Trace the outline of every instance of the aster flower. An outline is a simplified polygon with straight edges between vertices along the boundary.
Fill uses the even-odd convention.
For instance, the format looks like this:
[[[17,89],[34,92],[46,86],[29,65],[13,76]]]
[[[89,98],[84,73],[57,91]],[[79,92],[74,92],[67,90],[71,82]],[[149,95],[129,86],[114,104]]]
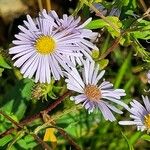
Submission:
[[[9,49],[9,53],[14,55],[12,59],[17,61],[13,65],[19,68],[21,67],[21,72],[25,77],[31,78],[35,75],[35,82],[39,82],[43,83],[47,82],[50,83],[52,75],[55,80],[59,80],[62,75],[63,77],[62,68],[69,72],[70,71],[70,67],[74,67],[74,62],[67,58],[67,56],[72,57],[77,60],[81,60],[84,53],[84,55],[91,59],[89,54],[92,48],[97,48],[92,43],[84,39],[84,37],[89,36],[89,32],[84,32],[80,33],[80,31],[73,34],[69,34],[72,29],[64,29],[60,30],[59,24],[56,21],[55,17],[49,17],[48,19],[43,17],[38,17],[34,22],[29,15],[27,15],[27,21],[24,21],[24,26],[18,26],[20,30],[20,33],[14,36],[18,39],[13,41],[13,43],[15,46]],[[52,14],[54,15],[54,11]]]
[[[76,42],[72,43],[75,45],[76,45],[81,53],[90,60],[92,61],[91,54],[92,54],[91,50],[98,50],[98,48],[91,42],[89,41],[93,41],[97,38],[98,34],[99,33],[93,32],[90,30],[85,28],[85,26],[93,19],[91,18],[87,19],[82,25],[81,22],[81,17],[75,18],[75,17],[71,15],[69,16],[65,14],[64,14],[62,18],[60,19],[55,11],[50,11],[48,14],[44,9],[40,14],[40,15],[42,18],[51,19],[49,20],[53,19],[57,26],[57,30],[60,31],[65,30],[68,35],[73,38]],[[77,64],[81,65],[82,64],[82,60],[77,57],[67,55],[67,56],[75,65],[77,61]]]
[[[144,104],[144,106],[138,102],[139,101],[133,100],[134,101],[130,102],[131,106],[130,113],[131,113],[130,118],[134,120],[132,121],[120,121],[119,124],[122,125],[135,125],[137,126],[137,130],[142,130],[140,131],[149,130],[150,132],[150,101],[147,96],[144,97],[143,95],[142,97]]]
[[[128,106],[120,100],[121,98],[121,96],[125,96],[126,95],[124,90],[122,89],[113,89],[113,84],[112,84],[108,81],[103,81],[102,78],[105,72],[104,70],[99,72],[99,68],[98,64],[97,67],[94,62],[89,62],[87,59],[84,63],[83,61],[84,67],[82,71],[82,76],[80,76],[79,72],[75,69],[77,68],[72,68],[72,71],[69,73],[67,73],[67,79],[65,80],[67,84],[67,87],[68,89],[76,92],[80,94],[79,95],[71,97],[71,100],[75,101],[76,104],[82,103],[86,110],[87,109],[89,113],[93,112],[94,109],[99,108],[99,109],[102,113],[106,121],[107,120],[114,121],[115,119],[114,115],[112,114],[112,110],[113,111],[119,114],[122,114],[122,111],[121,111],[110,102],[116,103],[128,109]]]

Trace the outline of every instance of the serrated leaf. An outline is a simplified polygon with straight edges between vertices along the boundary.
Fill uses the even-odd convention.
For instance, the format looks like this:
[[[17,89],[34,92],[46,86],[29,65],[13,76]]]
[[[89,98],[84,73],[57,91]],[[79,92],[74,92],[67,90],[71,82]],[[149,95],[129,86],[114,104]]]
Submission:
[[[0,66],[7,69],[11,69],[10,65],[6,62],[2,55],[0,55]]]

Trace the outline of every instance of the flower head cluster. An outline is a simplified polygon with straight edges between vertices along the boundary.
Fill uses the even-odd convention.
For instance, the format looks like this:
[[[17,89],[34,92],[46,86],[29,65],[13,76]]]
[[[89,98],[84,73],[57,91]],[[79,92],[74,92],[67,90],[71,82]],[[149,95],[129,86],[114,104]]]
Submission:
[[[124,125],[135,125],[137,126],[137,130],[142,130],[140,131],[149,130],[150,132],[150,101],[147,96],[144,97],[143,95],[142,97],[144,104],[144,106],[139,103],[138,101],[134,100],[131,102],[130,101],[131,106],[130,113],[131,113],[130,118],[134,119],[132,120],[134,121],[120,121],[119,124]]]
[[[124,90],[122,89],[113,89],[113,84],[112,84],[108,81],[103,81],[102,78],[105,72],[104,70],[99,72],[99,66],[96,66],[94,62],[89,62],[87,59],[84,63],[84,67],[82,71],[82,76],[80,76],[80,75],[76,68],[73,68],[71,72],[66,75],[68,76],[66,80],[65,80],[67,83],[67,88],[73,91],[75,91],[79,93],[79,95],[71,97],[71,100],[75,101],[76,104],[82,103],[86,110],[87,109],[89,113],[93,112],[94,109],[97,108],[101,111],[106,121],[107,120],[113,121],[116,119],[115,118],[111,111],[113,111],[119,114],[122,114],[122,111],[121,111],[116,107],[112,104],[112,102],[120,105],[128,109],[128,106],[120,100],[122,96],[124,96],[126,95]]]
[[[51,75],[55,80],[59,80],[63,74],[62,69],[63,69],[69,72],[70,71],[70,67],[74,67],[75,62],[81,64],[83,55],[91,60],[92,60],[90,55],[92,49],[97,49],[97,47],[88,40],[92,39],[97,35],[90,30],[83,28],[91,20],[89,20],[84,23],[79,25],[80,21],[80,18],[74,20],[74,17],[65,15],[64,14],[63,19],[59,19],[55,11],[51,11],[48,15],[45,10],[34,20],[27,14],[27,21],[24,21],[24,26],[19,26],[20,32],[14,36],[17,38],[12,42],[15,46],[9,49],[9,53],[14,55],[12,59],[15,60],[14,66],[21,67],[21,73],[24,74],[24,77],[32,78],[34,76],[36,82],[40,81],[42,83],[46,83],[46,82],[50,83],[51,79]]]
[[[88,29],[85,29],[85,26],[91,21],[91,17],[81,25],[81,17],[76,18],[72,16],[67,16],[65,13],[61,19],[54,10],[47,13],[44,9],[34,21],[28,14],[27,16],[27,20],[25,21],[23,26],[18,26],[20,32],[14,36],[17,38],[12,42],[15,46],[9,49],[9,53],[13,55],[12,59],[15,60],[14,66],[21,68],[21,73],[26,77],[31,78],[35,77],[35,82],[47,83],[51,83],[51,78],[54,78],[54,80],[58,80],[64,76],[64,69],[67,76],[66,82],[67,84],[67,89],[80,93],[76,96],[72,96],[71,99],[77,104],[81,103],[87,109],[89,113],[93,112],[97,108],[101,111],[106,121],[107,120],[112,121],[116,120],[112,112],[120,114],[124,113],[113,104],[115,103],[120,105],[127,109],[131,113],[130,117],[135,120],[131,121],[120,121],[119,123],[123,125],[137,125],[137,129],[142,131],[145,130],[150,130],[150,102],[148,97],[143,97],[145,107],[135,100],[131,103],[131,109],[123,102],[121,101],[121,97],[126,95],[124,89],[114,89],[113,84],[108,81],[102,80],[105,71],[103,70],[100,71],[99,66],[94,63],[91,57],[91,50],[99,50],[91,41],[96,38],[97,34]],[[75,67],[76,64],[83,65],[83,67],[80,74]],[[150,82],[150,70],[147,75],[149,84]]]

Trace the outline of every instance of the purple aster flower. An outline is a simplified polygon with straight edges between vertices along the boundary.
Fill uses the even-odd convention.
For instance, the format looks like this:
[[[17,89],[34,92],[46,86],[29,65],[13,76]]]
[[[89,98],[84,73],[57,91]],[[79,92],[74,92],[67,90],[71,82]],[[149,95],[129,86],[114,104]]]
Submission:
[[[44,9],[40,14],[40,15],[42,18],[51,19],[49,20],[53,19],[57,26],[57,30],[60,31],[65,30],[67,34],[73,38],[76,42],[72,43],[77,46],[80,52],[87,58],[92,61],[91,54],[92,54],[91,50],[98,50],[98,49],[91,41],[97,40],[96,39],[99,33],[93,32],[90,30],[85,28],[85,27],[92,19],[91,17],[82,24],[81,23],[81,17],[75,18],[75,17],[71,15],[69,16],[65,14],[64,14],[62,18],[60,19],[55,11],[50,11],[48,14]],[[67,55],[67,56],[70,60],[71,61],[75,64],[81,64],[82,60],[76,57]]]
[[[86,109],[87,109],[89,113],[93,112],[94,109],[97,108],[101,111],[106,121],[107,120],[113,121],[116,119],[115,118],[111,111],[113,111],[119,114],[122,114],[122,111],[121,111],[110,102],[116,103],[128,109],[128,106],[120,100],[121,98],[121,96],[125,96],[126,95],[124,90],[122,89],[113,89],[113,84],[112,84],[108,81],[100,81],[102,78],[105,72],[104,70],[99,72],[99,68],[98,64],[97,67],[94,62],[89,62],[89,60],[86,60],[84,63],[83,61],[84,67],[82,71],[82,75],[80,76],[79,72],[75,69],[77,68],[72,68],[72,71],[69,73],[67,73],[67,79],[65,80],[67,83],[67,88],[70,90],[80,93],[79,95],[71,97],[71,100],[75,101],[76,104],[82,103],[85,108]]]
[[[131,103],[130,101],[131,107],[131,109],[129,110],[131,114],[130,117],[132,119],[134,120],[132,121],[120,121],[119,124],[122,125],[135,125],[137,126],[137,130],[141,130],[142,131],[146,130],[150,130],[150,101],[147,96],[143,97],[145,96],[142,96],[143,101],[145,106],[141,105],[138,101],[134,100]]]
[[[24,77],[32,78],[34,76],[36,82],[40,81],[42,83],[46,83],[46,82],[50,83],[52,75],[55,80],[59,80],[62,75],[63,77],[62,68],[69,72],[70,68],[74,66],[74,62],[69,58],[72,58],[78,62],[81,63],[82,58],[83,54],[92,60],[90,55],[91,53],[91,49],[96,49],[97,47],[86,39],[83,37],[90,36],[90,32],[92,35],[92,31],[88,30],[87,33],[84,29],[80,33],[80,26],[77,27],[79,31],[72,34],[69,32],[73,30],[72,28],[68,29],[60,29],[60,27],[56,20],[57,15],[54,11],[50,14],[54,16],[48,18],[40,17],[36,18],[34,22],[31,17],[27,14],[27,21],[24,21],[24,26],[19,26],[20,33],[14,36],[18,39],[13,41],[13,43],[15,46],[9,49],[9,53],[14,55],[12,59],[15,60],[14,66],[21,67],[21,73],[24,74]]]

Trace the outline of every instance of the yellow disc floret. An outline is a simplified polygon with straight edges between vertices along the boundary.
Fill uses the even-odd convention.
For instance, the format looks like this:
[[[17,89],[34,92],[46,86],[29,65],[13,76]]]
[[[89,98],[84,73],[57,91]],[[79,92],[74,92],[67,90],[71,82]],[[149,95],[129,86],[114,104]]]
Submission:
[[[55,41],[52,37],[48,36],[42,36],[38,38],[35,43],[35,49],[36,49],[38,53],[45,55],[48,54],[52,54],[55,50],[56,45]]]
[[[144,117],[145,119],[145,126],[148,128],[146,129],[150,129],[150,114],[149,114]]]

